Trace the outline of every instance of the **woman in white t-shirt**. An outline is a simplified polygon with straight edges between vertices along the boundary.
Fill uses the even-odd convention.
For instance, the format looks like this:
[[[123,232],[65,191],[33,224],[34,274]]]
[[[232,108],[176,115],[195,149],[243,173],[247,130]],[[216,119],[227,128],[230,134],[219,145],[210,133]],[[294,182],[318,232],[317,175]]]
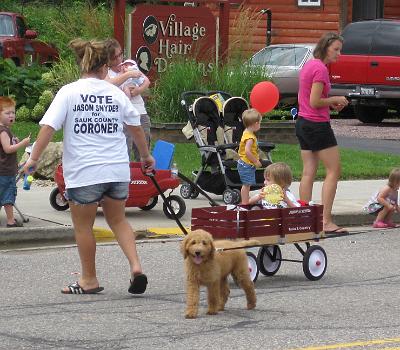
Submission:
[[[121,46],[116,39],[108,39],[106,42],[108,53],[108,64],[109,68],[106,80],[119,87],[122,87],[126,81],[132,78],[138,78],[143,79],[139,85],[132,85],[130,88],[130,100],[133,106],[137,109],[140,114],[140,122],[145,134],[147,144],[150,149],[151,133],[151,122],[146,110],[144,101],[141,95],[148,89],[150,82],[146,75],[141,72],[134,61],[129,60],[135,64],[136,69],[125,69],[123,63],[123,54]],[[129,154],[130,155],[132,149],[135,162],[139,160],[139,153],[136,144],[136,140],[131,138],[129,134],[126,134]]]
[[[76,39],[70,42],[70,46],[75,52],[81,71],[81,79],[61,88],[40,122],[41,128],[30,157],[24,167],[25,174],[36,167],[39,158],[51,139],[55,131],[63,128],[64,136],[63,170],[66,187],[82,268],[80,279],[61,290],[64,294],[94,294],[103,290],[97,278],[95,264],[96,244],[93,232],[93,226],[100,201],[107,222],[115,235],[120,246],[129,261],[131,272],[131,279],[128,292],[138,294],[145,292],[148,278],[143,274],[136,248],[135,236],[131,227],[125,216],[125,201],[128,195],[130,176],[129,162],[123,127],[124,123],[130,133],[134,136],[140,152],[143,169],[152,170],[154,166],[154,160],[149,152],[143,131],[140,125],[140,115],[123,92],[115,86],[103,80],[107,74],[107,50],[104,42]]]

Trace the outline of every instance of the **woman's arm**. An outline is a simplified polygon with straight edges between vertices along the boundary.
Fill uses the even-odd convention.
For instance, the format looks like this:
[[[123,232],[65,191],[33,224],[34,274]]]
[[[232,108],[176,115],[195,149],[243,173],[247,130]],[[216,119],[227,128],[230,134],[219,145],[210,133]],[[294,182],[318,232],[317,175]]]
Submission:
[[[130,89],[131,96],[134,96],[143,94],[144,91],[147,90],[150,85],[150,82],[147,76],[143,75],[144,81],[140,86],[131,86],[129,87]]]
[[[106,78],[104,79],[114,85],[119,86],[123,84],[127,79],[132,78],[137,78],[143,75],[139,70],[128,70],[125,72],[121,73],[116,76],[112,78],[107,74]]]
[[[348,105],[348,100],[343,96],[333,96],[326,98],[322,98],[322,94],[324,86],[325,85],[321,82],[314,82],[312,85],[310,96],[310,106],[315,109],[328,106],[332,106],[336,109],[341,107],[342,108]]]

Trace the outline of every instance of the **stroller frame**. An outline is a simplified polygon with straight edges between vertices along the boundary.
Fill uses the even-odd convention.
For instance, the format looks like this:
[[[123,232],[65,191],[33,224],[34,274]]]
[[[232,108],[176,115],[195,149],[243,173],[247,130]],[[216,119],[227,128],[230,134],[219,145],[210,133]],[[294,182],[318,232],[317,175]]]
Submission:
[[[234,98],[229,94],[223,91],[188,91],[181,94],[181,103],[187,114],[188,118],[193,130],[193,135],[202,157],[202,163],[200,168],[196,173],[194,170],[195,180],[191,183],[186,182],[182,184],[180,192],[182,197],[186,199],[195,198],[199,195],[198,187],[210,192],[217,194],[222,194],[222,198],[225,204],[237,204],[240,200],[240,189],[242,185],[237,170],[230,170],[236,167],[236,160],[226,160],[223,158],[228,150],[234,150],[238,148],[239,142],[229,143],[225,133],[221,141],[216,135],[212,135],[211,140],[213,142],[218,141],[223,143],[218,145],[206,144],[201,133],[211,122],[215,128],[214,133],[217,134],[217,128],[220,127],[224,130],[225,126],[217,105],[209,96],[217,93],[221,94],[224,99],[228,100]],[[203,129],[199,130],[199,125],[203,126],[199,121],[196,115],[196,102],[203,101],[211,106],[212,103],[218,112],[218,120],[203,120],[207,123]],[[224,190],[218,189],[211,190],[204,188],[201,183],[202,176],[212,178],[214,184],[223,181]],[[267,153],[267,159],[263,160],[263,167],[272,163],[270,152],[276,145],[265,142],[260,142],[258,147]],[[257,170],[257,184],[251,187],[252,190],[261,188],[264,184],[263,169]],[[207,172],[207,168],[211,168],[211,172]],[[246,108],[248,108],[247,102],[243,100],[246,104]],[[215,116],[216,111],[212,111]]]

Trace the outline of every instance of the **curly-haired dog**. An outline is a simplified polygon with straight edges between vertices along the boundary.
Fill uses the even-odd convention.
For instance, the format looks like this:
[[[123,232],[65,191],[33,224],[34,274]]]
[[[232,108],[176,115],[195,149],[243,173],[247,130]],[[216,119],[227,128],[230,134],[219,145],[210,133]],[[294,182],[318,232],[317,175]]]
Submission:
[[[232,274],[237,283],[245,291],[247,302],[247,309],[253,309],[256,305],[256,296],[253,282],[251,282],[248,265],[248,260],[244,249],[238,249],[222,251],[217,251],[216,248],[232,248],[250,246],[259,244],[259,241],[227,241],[229,240],[214,241],[211,235],[207,232],[203,230],[195,230],[188,234],[183,241],[181,246],[181,250],[185,260],[187,289],[187,304],[185,318],[196,318],[198,313],[200,284],[206,286],[208,294],[208,310],[207,314],[212,315],[224,309],[227,300],[230,292],[227,279],[229,274]]]

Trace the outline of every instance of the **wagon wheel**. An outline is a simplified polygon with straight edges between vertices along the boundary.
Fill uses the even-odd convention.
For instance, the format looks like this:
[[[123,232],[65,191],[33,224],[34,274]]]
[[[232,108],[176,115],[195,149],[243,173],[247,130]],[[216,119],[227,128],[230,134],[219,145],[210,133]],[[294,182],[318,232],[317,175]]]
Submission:
[[[313,245],[308,248],[304,255],[303,260],[303,271],[306,277],[310,280],[314,281],[318,280],[322,278],[326,271],[327,265],[327,257],[326,253],[323,248],[317,245]]]
[[[170,219],[174,219],[173,215],[170,211],[167,204],[168,203],[171,208],[175,214],[175,215],[178,219],[182,217],[185,213],[186,211],[186,206],[184,201],[181,197],[174,195],[170,195],[172,196],[167,197],[164,204],[163,205],[163,210],[165,215]]]
[[[250,252],[246,252],[248,260],[248,263],[250,275],[251,280],[254,282],[257,280],[259,272],[259,269],[256,256],[252,253]]]
[[[259,265],[260,271],[263,274],[267,276],[272,276],[277,273],[281,265],[282,256],[280,247],[277,244],[272,246],[264,246],[260,248],[257,257]]]
[[[58,188],[58,186],[51,191],[49,198],[50,203],[53,208],[59,211],[63,211],[68,209],[69,208],[69,204],[65,197],[61,194]]]
[[[156,196],[151,198],[150,198],[148,202],[145,206],[139,207],[141,210],[147,211],[152,209],[153,208],[154,208],[158,201],[158,196]]]

